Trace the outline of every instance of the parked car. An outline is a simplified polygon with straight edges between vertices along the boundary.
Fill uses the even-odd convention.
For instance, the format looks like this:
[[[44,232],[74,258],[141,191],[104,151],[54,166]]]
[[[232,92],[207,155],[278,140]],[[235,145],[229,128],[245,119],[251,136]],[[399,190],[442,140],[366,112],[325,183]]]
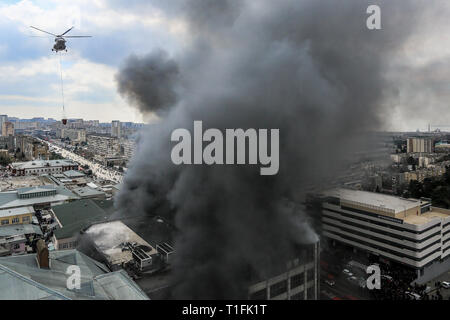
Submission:
[[[443,281],[441,284],[443,288],[447,289],[450,288],[450,282],[447,281]]]

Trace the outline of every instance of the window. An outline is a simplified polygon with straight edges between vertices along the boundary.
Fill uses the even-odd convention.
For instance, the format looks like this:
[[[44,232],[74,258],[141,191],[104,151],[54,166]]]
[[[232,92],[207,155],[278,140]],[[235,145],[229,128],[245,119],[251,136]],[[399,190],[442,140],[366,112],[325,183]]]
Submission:
[[[22,217],[22,222],[25,223],[30,221],[30,217],[28,216],[24,216],[26,217]]]
[[[266,288],[265,288],[251,294],[250,296],[250,300],[266,300],[267,298],[267,292]]]
[[[304,284],[304,274],[303,272],[301,273],[291,277],[290,282],[290,288],[292,289],[297,287],[303,284]]]
[[[17,217],[12,219],[12,224],[19,223],[19,218]]]
[[[307,282],[311,282],[310,281],[314,280],[314,271],[315,270],[311,269],[307,271]]]
[[[291,296],[290,299],[291,300],[304,300],[304,296],[305,292],[303,291],[301,292]]]
[[[1,225],[8,225],[9,224],[9,220],[7,219],[1,221]]]
[[[312,288],[308,288],[307,293],[307,300],[315,300],[315,291],[314,287],[310,287]]]
[[[16,250],[20,248],[20,244],[14,244],[14,248],[13,246],[14,250]]]
[[[65,242],[62,246],[63,249],[67,249],[68,248],[68,244],[66,243]]]
[[[273,298],[282,294],[286,292],[287,290],[287,280],[283,280],[270,286],[270,298]]]

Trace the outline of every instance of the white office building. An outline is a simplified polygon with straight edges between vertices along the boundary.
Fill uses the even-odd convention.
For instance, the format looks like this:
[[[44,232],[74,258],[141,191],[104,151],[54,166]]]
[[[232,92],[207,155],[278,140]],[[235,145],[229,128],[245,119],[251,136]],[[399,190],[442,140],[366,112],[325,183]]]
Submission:
[[[337,189],[322,193],[322,220],[323,236],[334,242],[339,242],[382,258],[402,264],[415,270],[417,274],[417,283],[423,283],[450,269],[450,210],[434,207],[427,200],[406,199],[398,197],[376,193],[355,190]]]

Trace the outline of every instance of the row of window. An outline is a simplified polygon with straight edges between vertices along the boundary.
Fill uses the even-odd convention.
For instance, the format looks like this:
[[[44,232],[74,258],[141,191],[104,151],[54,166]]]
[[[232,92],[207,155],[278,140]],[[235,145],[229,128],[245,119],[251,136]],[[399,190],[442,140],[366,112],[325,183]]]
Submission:
[[[440,230],[438,230],[434,233],[420,240],[407,237],[408,236],[399,235],[391,232],[387,232],[376,228],[370,227],[356,223],[334,217],[329,216],[327,215],[326,217],[340,222],[349,225],[356,227],[357,227],[380,234],[384,235],[401,240],[405,240],[416,243],[421,243],[437,235],[440,235]],[[327,210],[332,211],[346,217],[361,221],[363,221],[369,223],[374,223],[371,221],[367,221],[363,219],[340,213],[339,212],[327,209]]]
[[[345,235],[339,234],[335,232],[327,230],[327,232],[328,232],[334,235],[350,241],[356,242],[360,244],[368,247],[372,249],[376,249],[396,256],[402,258],[407,258],[411,260],[418,261],[422,261],[426,259],[437,252],[440,252],[441,249],[439,248],[420,258],[414,257],[385,248],[356,238]]]
[[[332,209],[326,208],[325,210],[333,212],[341,215],[341,216],[349,218],[379,226],[399,231],[406,233],[417,234],[421,234],[425,232],[429,231],[435,228],[437,233],[440,233],[441,229],[439,223],[425,230],[419,232],[410,230],[403,228],[397,227],[384,223],[367,219],[338,211]],[[429,236],[425,238],[420,240],[412,238],[402,235],[401,236],[395,233],[389,233],[391,232],[385,234],[395,238],[404,239],[410,241],[417,242],[421,242],[431,237]],[[383,231],[378,231],[380,229],[374,229],[380,233]]]
[[[40,197],[52,196],[56,195],[56,190],[48,190],[50,191],[36,192],[32,193],[20,194],[19,197],[21,199],[26,199]]]
[[[435,241],[428,245],[420,249],[406,245],[384,239],[379,235],[375,236],[360,232],[340,226],[334,223],[329,222],[325,222],[325,224],[332,226],[346,232],[377,241],[392,246],[396,247],[400,249],[405,249],[416,252],[421,252],[438,243],[440,243],[441,239],[440,237]],[[347,224],[352,225],[359,228],[368,230],[373,232],[380,233],[376,230],[369,230],[372,229],[362,226],[355,225],[350,223],[329,217],[330,220],[334,220],[337,222],[341,222]],[[431,236],[441,235],[438,232]]]
[[[59,245],[59,249],[67,249],[76,248],[78,243],[77,241],[73,241],[75,242],[70,242],[64,243],[61,245]]]
[[[406,227],[399,227],[389,224],[387,224],[371,220],[370,221],[371,223],[390,228],[399,231],[405,232],[409,232],[415,234],[421,234],[426,232],[436,227],[437,226],[441,227],[440,226],[439,224],[434,225],[426,229],[419,231],[407,229]],[[375,214],[361,210],[342,206],[341,208],[344,210],[351,211],[357,213],[366,215],[370,216],[374,216]],[[402,219],[397,219],[400,220]]]
[[[10,223],[12,224],[16,224],[20,223],[20,218],[18,217],[16,217],[11,219],[11,223],[9,219],[5,219],[1,220],[1,225],[9,225]],[[30,217],[28,216],[24,216],[26,217],[22,217],[22,223],[29,223],[30,221]]]

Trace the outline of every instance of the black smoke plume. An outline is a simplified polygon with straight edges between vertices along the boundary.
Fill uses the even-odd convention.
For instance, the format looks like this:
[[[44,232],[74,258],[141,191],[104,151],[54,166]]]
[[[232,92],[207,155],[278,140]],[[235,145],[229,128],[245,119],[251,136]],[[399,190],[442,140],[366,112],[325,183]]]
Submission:
[[[177,63],[173,60],[169,58],[167,52],[162,50],[158,50],[146,56],[142,57],[132,56],[127,59],[123,68],[116,77],[119,93],[126,97],[132,104],[137,106],[141,112],[146,113],[154,112],[158,113],[176,103],[177,101],[176,85],[179,77],[179,69]]]
[[[119,92],[135,101],[140,110],[168,110],[158,123],[150,125],[131,164],[116,204],[121,214],[159,216],[172,220],[179,231],[176,238],[177,255],[173,267],[174,282],[173,297],[196,299],[246,298],[250,277],[263,278],[269,276],[271,267],[289,260],[297,245],[317,241],[317,236],[307,223],[308,218],[301,208],[289,204],[302,198],[304,191],[311,186],[326,185],[364,143],[364,134],[380,127],[386,89],[391,85],[383,76],[390,58],[401,46],[411,31],[410,22],[416,12],[412,2],[377,1],[383,11],[382,30],[368,30],[366,25],[368,1],[295,0],[221,1],[190,1],[169,2],[175,7],[184,9],[170,11],[186,21],[191,35],[190,46],[172,59],[154,52],[147,58],[131,58],[119,74]],[[202,120],[204,128],[276,128],[280,130],[280,172],[274,176],[259,176],[259,166],[176,166],[172,164],[170,135],[175,128],[192,129],[194,120]]]

